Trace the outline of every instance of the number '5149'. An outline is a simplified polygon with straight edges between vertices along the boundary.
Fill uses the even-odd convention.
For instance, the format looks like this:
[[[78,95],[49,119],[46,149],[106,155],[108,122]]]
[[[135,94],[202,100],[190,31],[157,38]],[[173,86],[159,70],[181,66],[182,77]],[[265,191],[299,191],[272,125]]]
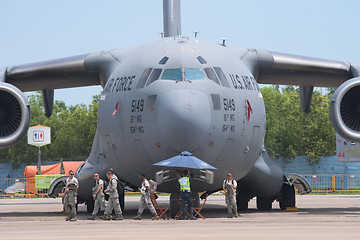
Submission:
[[[131,112],[142,112],[144,108],[144,100],[142,99],[138,100],[132,100],[131,108]]]

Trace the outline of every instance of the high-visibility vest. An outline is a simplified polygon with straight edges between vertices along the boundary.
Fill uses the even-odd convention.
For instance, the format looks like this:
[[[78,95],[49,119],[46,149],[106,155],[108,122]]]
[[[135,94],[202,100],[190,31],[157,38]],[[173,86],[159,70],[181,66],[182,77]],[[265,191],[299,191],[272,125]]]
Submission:
[[[190,181],[189,177],[183,177],[179,179],[178,180],[178,181],[180,185],[180,191],[183,191],[190,192]]]

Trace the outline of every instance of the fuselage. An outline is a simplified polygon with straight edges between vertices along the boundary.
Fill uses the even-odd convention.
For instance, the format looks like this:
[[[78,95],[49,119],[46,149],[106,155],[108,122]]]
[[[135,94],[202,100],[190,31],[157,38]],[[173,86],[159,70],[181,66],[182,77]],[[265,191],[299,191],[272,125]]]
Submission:
[[[107,168],[112,167],[120,178],[135,186],[139,185],[138,175],[143,172],[151,179],[160,168],[152,164],[177,155],[183,151],[188,151],[204,161],[216,167],[213,185],[202,181],[195,181],[192,187],[193,191],[212,191],[220,188],[227,172],[232,172],[234,179],[241,179],[251,170],[263,149],[266,124],[265,107],[259,87],[253,75],[237,52],[225,46],[207,42],[197,38],[169,37],[139,47],[115,50],[107,53],[110,60],[105,69],[107,80],[100,100],[97,131],[92,152],[82,173],[78,171],[78,178],[88,179],[96,171],[103,173]],[[166,192],[174,192],[176,182],[158,185],[158,190]]]

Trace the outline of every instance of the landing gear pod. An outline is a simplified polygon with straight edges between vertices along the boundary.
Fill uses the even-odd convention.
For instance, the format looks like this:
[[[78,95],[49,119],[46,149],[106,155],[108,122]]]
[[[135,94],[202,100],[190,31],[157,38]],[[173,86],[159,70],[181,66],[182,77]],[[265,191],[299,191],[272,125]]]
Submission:
[[[30,109],[29,104],[25,96],[19,89],[12,85],[4,82],[0,82],[0,148],[6,148],[12,146],[16,144],[22,140],[26,134],[29,127],[30,121]]]
[[[336,90],[331,100],[329,109],[330,119],[332,123],[334,128],[339,135],[344,138],[354,142],[360,142],[360,77],[356,77],[345,82]]]

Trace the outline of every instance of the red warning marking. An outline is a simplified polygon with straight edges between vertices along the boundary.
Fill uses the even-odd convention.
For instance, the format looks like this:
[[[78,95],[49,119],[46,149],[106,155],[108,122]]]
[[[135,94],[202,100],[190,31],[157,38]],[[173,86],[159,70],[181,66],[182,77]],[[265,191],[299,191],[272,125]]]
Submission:
[[[119,109],[118,104],[119,106],[119,101],[117,101],[114,112],[113,111],[112,116],[114,116]]]
[[[249,123],[250,119],[250,112],[252,115],[253,111],[249,101],[247,99],[245,100],[246,102],[247,114],[248,118],[247,120]]]

